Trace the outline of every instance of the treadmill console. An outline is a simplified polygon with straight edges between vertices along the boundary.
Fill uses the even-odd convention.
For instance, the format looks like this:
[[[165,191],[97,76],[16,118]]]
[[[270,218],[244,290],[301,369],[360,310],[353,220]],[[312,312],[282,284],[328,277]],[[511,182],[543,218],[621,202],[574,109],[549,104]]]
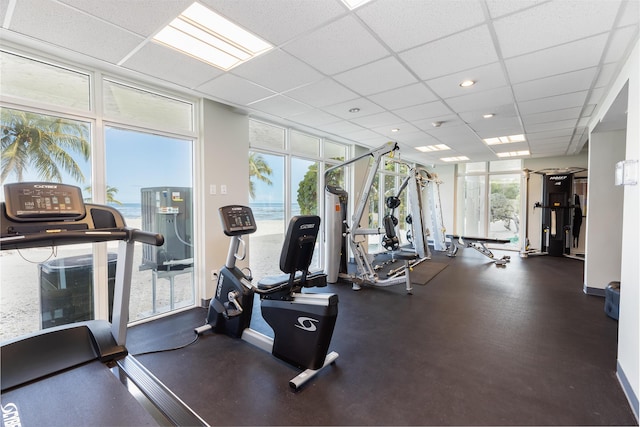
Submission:
[[[252,211],[250,207],[238,205],[230,205],[219,208],[219,212],[224,232],[227,236],[232,236],[249,234],[254,233],[257,229],[256,223]]]
[[[54,221],[75,221],[83,219],[86,213],[81,191],[79,187],[58,183],[36,182],[19,182],[21,183],[4,184],[6,217],[17,222]]]

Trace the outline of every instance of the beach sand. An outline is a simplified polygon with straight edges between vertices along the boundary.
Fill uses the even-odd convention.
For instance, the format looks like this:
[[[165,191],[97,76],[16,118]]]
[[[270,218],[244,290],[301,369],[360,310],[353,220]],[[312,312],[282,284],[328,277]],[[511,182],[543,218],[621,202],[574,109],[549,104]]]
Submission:
[[[41,330],[41,296],[39,272],[39,264],[57,259],[90,253],[92,244],[78,245],[57,247],[52,254],[52,248],[37,248],[25,250],[14,250],[0,251],[0,342],[25,334]],[[152,284],[152,270],[139,271],[137,267],[142,264],[142,246],[137,243],[134,255],[130,308],[130,321],[136,321],[170,311],[170,292],[169,279],[159,277],[156,282],[156,312],[153,311]],[[283,221],[259,221],[257,232],[249,236],[251,260],[250,266],[254,278],[258,279],[267,275],[281,274],[279,267],[279,260],[284,234]],[[174,276],[174,309],[194,305],[193,274],[188,272]],[[139,219],[127,219],[127,225],[136,228],[141,226]],[[107,252],[117,252],[117,242],[109,242]],[[220,239],[221,244],[228,245],[228,240]]]

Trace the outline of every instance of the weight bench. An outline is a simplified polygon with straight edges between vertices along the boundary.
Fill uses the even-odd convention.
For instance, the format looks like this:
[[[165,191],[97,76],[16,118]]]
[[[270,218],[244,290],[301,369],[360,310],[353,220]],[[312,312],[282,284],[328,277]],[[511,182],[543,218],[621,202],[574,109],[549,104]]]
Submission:
[[[498,266],[505,266],[510,260],[510,256],[504,256],[500,259],[496,259],[493,253],[486,246],[487,243],[502,244],[510,243],[510,240],[503,239],[481,238],[453,235],[449,234],[445,236],[450,239],[451,243],[448,248],[447,253],[448,257],[455,257],[460,249],[468,248],[472,248],[489,258]]]

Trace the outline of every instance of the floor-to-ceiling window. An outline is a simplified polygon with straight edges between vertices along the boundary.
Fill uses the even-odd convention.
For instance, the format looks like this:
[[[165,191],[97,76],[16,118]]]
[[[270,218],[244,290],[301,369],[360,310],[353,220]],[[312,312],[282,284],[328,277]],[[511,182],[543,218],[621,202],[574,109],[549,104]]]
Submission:
[[[457,193],[456,234],[467,236],[508,240],[517,247],[520,223],[521,160],[503,160],[488,162],[477,162],[458,165],[457,174]]]
[[[250,242],[250,266],[253,276],[258,279],[266,275],[281,274],[279,267],[279,259],[286,229],[289,219],[296,215],[322,215],[323,200],[324,176],[318,170],[324,170],[345,160],[347,155],[346,146],[305,133],[256,120],[250,120],[250,205],[257,223],[257,231],[249,236]],[[310,270],[322,269],[321,235],[319,235]],[[329,180],[336,185],[344,185],[345,175],[344,169],[338,169],[330,174]]]
[[[88,70],[3,49],[0,53],[2,76],[0,80],[2,125],[2,184],[27,181],[45,181],[62,182],[80,187],[86,202],[107,203],[120,210],[129,226],[142,226],[140,187],[145,186],[177,185],[191,189],[193,180],[192,157],[195,124],[194,103],[121,84],[106,78],[97,70]],[[2,340],[56,325],[95,318],[108,318],[115,273],[115,248],[106,244],[86,244],[51,248],[2,252],[0,259],[2,269],[0,309],[1,336]],[[173,304],[163,297],[163,277],[133,278],[144,300],[132,298],[130,321],[165,309],[193,303],[193,276],[189,274],[186,294],[176,295]],[[192,224],[190,218],[177,233],[188,245],[192,245]],[[189,198],[181,211],[171,208],[171,223],[193,209]],[[144,138],[154,139],[143,151],[138,142]],[[149,179],[160,170],[164,176],[162,180]],[[180,278],[175,277],[175,292],[179,294],[177,282],[186,278],[186,274]],[[166,157],[166,165],[155,162],[156,157]],[[190,252],[185,262],[194,262]],[[174,203],[180,197],[172,193]],[[163,179],[172,179],[169,185]]]

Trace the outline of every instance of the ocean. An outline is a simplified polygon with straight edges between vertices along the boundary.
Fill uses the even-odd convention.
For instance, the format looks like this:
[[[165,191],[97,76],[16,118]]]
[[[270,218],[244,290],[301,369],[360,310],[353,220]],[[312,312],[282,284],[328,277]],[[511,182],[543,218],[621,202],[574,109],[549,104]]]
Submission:
[[[254,202],[249,204],[257,221],[264,220],[279,220],[284,218],[284,204],[282,203]],[[115,204],[108,204],[112,207],[118,210],[125,218],[132,219],[141,219],[141,204],[137,203],[125,203],[121,205]],[[292,205],[291,216],[298,215],[300,214],[300,206],[296,203]]]

